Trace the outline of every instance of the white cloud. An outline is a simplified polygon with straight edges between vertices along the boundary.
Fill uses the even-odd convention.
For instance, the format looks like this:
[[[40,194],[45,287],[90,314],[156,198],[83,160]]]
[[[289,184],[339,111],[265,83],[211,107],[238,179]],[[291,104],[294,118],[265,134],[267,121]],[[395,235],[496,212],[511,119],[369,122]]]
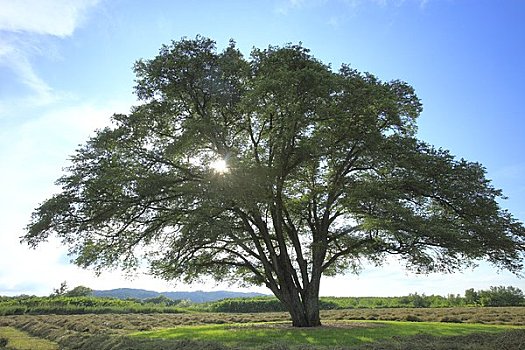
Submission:
[[[373,3],[377,5],[385,7],[390,5],[397,6],[404,5],[402,4],[408,3],[412,3],[417,5],[422,8],[425,7],[430,0],[343,0],[343,1],[352,3],[353,4],[361,3],[362,4]]]
[[[392,6],[397,7],[407,3],[408,4],[414,4],[422,9],[426,7],[430,0],[335,0],[331,1],[325,0],[281,0],[276,3],[276,12],[282,15],[287,15],[290,11],[297,10],[301,10],[307,8],[316,8],[326,6],[332,6],[335,4],[340,4],[350,12],[354,12],[365,6],[373,5],[382,8],[387,8]],[[331,17],[328,22],[330,25],[334,25],[338,17]],[[340,13],[336,13],[335,16],[341,15]]]
[[[67,163],[67,159],[79,144],[84,142],[94,129],[106,125],[110,116],[115,112],[127,112],[133,101],[123,101],[119,103],[105,103],[103,107],[87,103],[71,105],[78,102],[68,97],[68,92],[57,91],[39,75],[37,62],[56,58],[60,54],[56,50],[57,39],[62,40],[73,35],[75,31],[83,22],[89,9],[98,4],[100,0],[17,0],[0,0],[0,65],[7,73],[0,82],[5,93],[0,100],[0,167],[0,192],[2,196],[0,203],[0,294],[22,292],[43,294],[48,293],[62,281],[67,280],[72,284],[84,284],[93,279],[93,274],[64,263],[65,248],[55,241],[36,250],[31,250],[20,244],[19,239],[30,218],[31,212],[38,204],[57,190],[53,183],[61,174],[61,170]]]
[[[11,98],[7,101],[0,101],[0,105],[7,104],[14,108],[20,105],[26,105],[28,104],[38,106],[45,105],[54,102],[59,97],[54,94],[53,89],[44,81],[38,76],[29,60],[27,51],[15,45],[0,41],[0,65],[4,65],[13,72],[21,84],[31,91],[31,94],[18,98]],[[0,110],[0,117],[3,113]],[[7,109],[7,106],[3,108]]]
[[[404,296],[412,293],[427,294],[433,294],[445,296],[449,294],[458,294],[463,295],[465,290],[471,288],[478,290],[487,289],[491,286],[510,286],[521,287],[523,281],[518,277],[507,271],[501,271],[485,262],[479,262],[479,267],[472,269],[468,269],[451,274],[440,274],[418,275],[406,271],[402,264],[393,257],[389,257],[383,266],[378,267],[365,265],[361,275],[344,275],[324,278],[321,284],[321,295],[328,296],[381,296],[385,297],[392,296]]]
[[[24,233],[24,228],[29,222],[31,213],[36,206],[58,190],[53,184],[56,179],[62,175],[62,168],[67,165],[67,158],[72,155],[79,144],[85,143],[94,130],[108,125],[110,116],[114,113],[127,113],[135,98],[131,95],[128,100],[108,102],[103,106],[97,106],[91,103],[61,107],[54,106],[39,116],[31,118],[20,124],[12,125],[7,128],[0,128],[0,187],[0,250],[0,295],[14,295],[25,294],[48,295],[65,280],[69,287],[84,285],[94,289],[108,289],[126,287],[163,291],[176,289],[181,290],[240,289],[223,285],[216,285],[210,281],[189,285],[169,283],[149,276],[139,274],[133,278],[119,271],[108,271],[97,277],[92,271],[81,269],[68,263],[67,250],[57,239],[52,239],[33,250],[20,243],[20,238]],[[251,288],[249,289],[269,293],[265,288]]]
[[[86,103],[76,106],[57,107],[36,117],[30,118],[23,123],[8,125],[0,130],[0,191],[2,195],[0,202],[0,294],[27,293],[48,293],[66,279],[71,284],[85,284],[93,278],[93,274],[65,264],[63,257],[67,250],[55,240],[34,250],[30,250],[19,242],[19,237],[23,235],[25,226],[29,223],[31,211],[58,189],[52,184],[62,173],[62,169],[67,163],[67,158],[71,155],[80,143],[84,143],[96,128],[101,128],[108,124],[110,116],[114,113],[126,113],[131,105],[130,100],[105,104],[102,108]]]
[[[3,84],[24,86],[26,91],[15,96],[3,97],[0,101],[0,118],[23,107],[31,106],[36,107],[47,105],[57,101],[61,98],[62,93],[56,91],[45,81],[41,78],[32,62],[35,57],[49,59],[53,54],[53,49],[45,38],[50,37],[64,38],[73,35],[74,31],[81,25],[89,9],[98,4],[101,0],[16,0],[0,0],[0,65],[12,72],[16,79],[11,81],[4,79]]]
[[[87,103],[75,106],[56,107],[49,111],[33,117],[21,124],[14,124],[3,129],[0,133],[0,160],[3,170],[0,174],[0,191],[6,195],[11,194],[21,205],[28,201],[34,207],[35,196],[48,196],[47,192],[37,193],[43,189],[48,188],[61,173],[61,168],[66,165],[66,159],[72,154],[79,144],[85,142],[95,129],[108,125],[110,116],[114,113],[127,113],[133,101],[108,102],[105,106],[97,106]],[[20,189],[13,188],[15,183],[21,183]],[[3,209],[0,202],[0,213],[7,207]],[[31,171],[26,170],[30,167]]]
[[[288,14],[290,10],[296,10],[301,9],[305,7],[315,7],[324,4],[327,0],[286,0],[282,1],[279,1],[276,3],[275,10],[278,14],[284,15]]]
[[[15,32],[25,32],[62,37],[70,36],[78,26],[84,18],[86,10],[96,5],[101,0],[14,0],[0,0],[0,30]]]

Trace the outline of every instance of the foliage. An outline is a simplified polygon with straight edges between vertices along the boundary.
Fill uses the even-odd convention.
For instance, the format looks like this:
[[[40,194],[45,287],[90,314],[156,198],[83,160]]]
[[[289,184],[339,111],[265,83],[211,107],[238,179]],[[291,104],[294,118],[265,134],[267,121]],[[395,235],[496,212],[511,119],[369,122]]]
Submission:
[[[511,286],[509,287],[500,286],[498,287],[492,287],[488,290],[483,290],[478,292],[479,298],[479,303],[483,306],[508,306],[525,305],[525,297],[523,293],[520,289]]]
[[[465,291],[465,298],[458,295],[450,294],[446,297],[438,295],[428,295],[415,293],[400,297],[321,297],[319,304],[321,310],[367,309],[388,308],[447,308],[463,306],[521,306],[525,305],[523,294],[519,288],[511,287],[492,287],[488,290],[474,291],[474,289],[469,289]],[[246,313],[267,312],[274,312],[285,311],[284,306],[275,297],[258,297],[256,298],[230,298],[211,303],[201,307],[197,306],[194,309],[215,312]]]
[[[446,297],[435,295],[426,296],[415,293],[404,297],[321,297],[319,303],[321,310],[339,310],[359,308],[373,309],[378,308],[405,308],[409,307],[420,308],[430,307],[435,308],[453,307],[466,305],[464,299],[458,296],[450,295]],[[278,299],[270,297],[261,297],[257,298],[240,298],[226,299],[211,303],[209,303],[204,307],[195,306],[196,310],[207,310],[214,312],[252,313],[261,312],[271,312],[286,311],[285,307],[280,303]]]
[[[470,305],[493,306],[516,306],[525,305],[525,297],[523,292],[518,288],[510,286],[507,287],[503,286],[491,286],[489,290],[482,290],[476,291],[473,289],[469,289],[465,291],[465,302]]]
[[[205,310],[212,312],[242,313],[272,312],[279,312],[286,311],[286,309],[282,303],[275,297],[260,297],[256,298],[236,298],[226,299],[207,304]]]
[[[78,297],[60,296],[46,297],[22,296],[20,297],[4,297],[0,298],[0,316],[11,315],[34,314],[85,314],[90,313],[94,314],[115,313],[177,313],[186,312],[182,309],[175,306],[177,302],[171,301],[170,305],[139,302],[130,300],[125,300],[105,298],[87,297]]]
[[[65,293],[65,296],[72,297],[86,297],[92,295],[93,290],[90,288],[83,286],[78,286],[70,290]]]
[[[43,314],[79,314],[92,313],[96,314],[113,313],[178,313],[195,311],[200,312],[247,313],[274,312],[286,311],[286,307],[275,297],[230,298],[202,304],[194,304],[184,300],[173,300],[163,295],[142,300],[136,299],[122,299],[102,297],[70,297],[67,291],[64,296],[39,297],[23,295],[16,297],[0,297],[0,315]],[[513,287],[490,287],[490,289],[478,291],[471,289],[465,291],[465,297],[451,294],[447,296],[429,295],[413,293],[402,297],[321,297],[319,301],[320,310],[372,309],[395,308],[447,308],[463,306],[521,306],[525,305],[523,294],[519,288]]]
[[[465,291],[465,300],[466,304],[471,305],[477,305],[479,302],[479,297],[478,292],[473,289],[475,288],[470,288]]]
[[[54,297],[64,296],[73,297],[77,297],[88,296],[92,295],[93,291],[93,290],[87,287],[83,286],[79,286],[72,288],[74,289],[69,289],[66,281],[65,281],[61,283],[61,284],[58,288],[54,288],[53,293],[49,296]]]
[[[65,175],[57,181],[63,191],[43,203],[33,214],[24,239],[34,247],[54,233],[69,247],[77,265],[99,269],[117,266],[132,270],[143,257],[149,259],[152,273],[166,279],[194,280],[203,277],[267,286],[289,311],[296,326],[320,325],[318,300],[321,276],[359,270],[361,261],[371,260],[380,265],[386,254],[395,254],[416,272],[455,271],[481,258],[518,274],[523,267],[525,227],[497,204],[503,193],[492,186],[480,164],[461,160],[416,138],[416,119],[423,108],[412,87],[401,81],[382,82],[370,73],[361,73],[344,64],[337,72],[315,58],[301,45],[255,49],[247,60],[232,42],[223,52],[217,52],[214,41],[199,36],[193,40],[184,39],[162,47],[156,58],[136,62],[138,105],[128,114],[113,115],[113,126],[100,130],[77,151]],[[228,166],[219,171],[209,165],[222,161]]]
[[[154,304],[166,306],[172,306],[180,304],[183,300],[173,300],[163,295],[160,295],[156,297],[148,298],[145,299],[141,302],[148,304]]]
[[[54,288],[53,291],[53,293],[49,296],[62,296],[66,294],[68,289],[67,282],[65,281],[63,281],[58,288]]]

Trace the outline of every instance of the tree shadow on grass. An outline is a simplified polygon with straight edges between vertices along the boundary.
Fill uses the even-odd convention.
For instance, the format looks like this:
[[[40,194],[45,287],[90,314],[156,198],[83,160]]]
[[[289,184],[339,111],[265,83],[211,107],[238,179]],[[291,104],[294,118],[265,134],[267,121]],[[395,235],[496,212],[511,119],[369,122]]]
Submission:
[[[452,336],[435,336],[424,334],[406,337],[394,337],[376,342],[362,345],[352,348],[356,350],[496,350],[525,350],[525,329],[517,329],[498,333],[473,333],[468,335]]]

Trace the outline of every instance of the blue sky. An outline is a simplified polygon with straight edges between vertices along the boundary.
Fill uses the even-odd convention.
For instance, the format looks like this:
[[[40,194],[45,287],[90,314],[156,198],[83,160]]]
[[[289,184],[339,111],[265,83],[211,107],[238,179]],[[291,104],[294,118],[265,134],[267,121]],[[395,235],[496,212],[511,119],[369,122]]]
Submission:
[[[229,288],[208,282],[190,286],[169,284],[140,275],[132,279],[116,271],[104,273],[100,277],[70,265],[66,249],[55,240],[32,251],[18,242],[34,208],[58,189],[53,184],[75,149],[91,135],[94,129],[107,125],[110,116],[117,112],[126,113],[135,102],[133,64],[137,59],[154,57],[162,44],[199,34],[215,39],[220,50],[232,37],[247,56],[251,48],[302,42],[318,58],[336,68],[342,63],[348,63],[358,70],[371,72],[383,80],[401,79],[414,86],[425,107],[419,121],[419,138],[452,151],[457,157],[480,162],[487,168],[488,178],[510,198],[501,204],[521,220],[525,220],[525,113],[523,106],[525,99],[525,2],[518,0],[300,0],[239,1],[37,0],[0,0],[0,295],[29,294],[48,294],[64,280],[71,286],[84,285],[97,289],[132,287],[161,290],[204,290]],[[477,269],[449,275],[418,276],[406,273],[394,260],[382,268],[368,267],[359,276],[349,275],[323,280],[323,295],[402,295],[414,292],[430,294],[462,293],[468,288],[483,289],[493,285],[512,285],[525,290],[525,280],[483,264]]]

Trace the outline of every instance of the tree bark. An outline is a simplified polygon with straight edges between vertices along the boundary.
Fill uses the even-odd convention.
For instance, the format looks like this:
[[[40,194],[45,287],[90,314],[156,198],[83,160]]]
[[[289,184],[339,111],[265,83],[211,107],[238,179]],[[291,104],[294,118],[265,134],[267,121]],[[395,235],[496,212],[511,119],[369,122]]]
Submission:
[[[319,307],[319,302],[318,297],[309,296],[304,299],[289,306],[289,310],[292,320],[292,326],[297,327],[316,327],[321,326],[320,314]]]
[[[276,294],[289,312],[292,319],[292,323],[293,327],[316,327],[321,326],[319,303],[319,281],[312,281],[301,294],[295,285],[284,286],[280,289],[280,293]]]

